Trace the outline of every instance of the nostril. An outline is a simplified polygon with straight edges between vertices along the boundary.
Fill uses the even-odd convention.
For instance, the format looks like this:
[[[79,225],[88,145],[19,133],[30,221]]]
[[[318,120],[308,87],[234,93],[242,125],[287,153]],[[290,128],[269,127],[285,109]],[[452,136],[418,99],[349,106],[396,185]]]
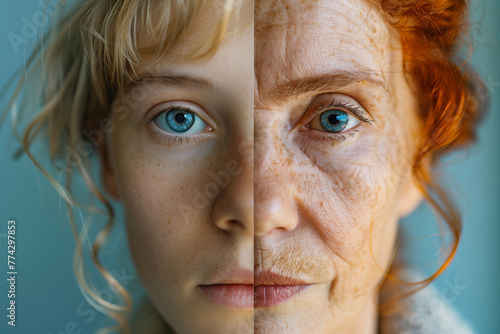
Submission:
[[[225,223],[227,229],[231,229],[231,230],[240,228],[243,229],[245,228],[244,224],[238,220],[234,219],[230,220],[227,220]]]

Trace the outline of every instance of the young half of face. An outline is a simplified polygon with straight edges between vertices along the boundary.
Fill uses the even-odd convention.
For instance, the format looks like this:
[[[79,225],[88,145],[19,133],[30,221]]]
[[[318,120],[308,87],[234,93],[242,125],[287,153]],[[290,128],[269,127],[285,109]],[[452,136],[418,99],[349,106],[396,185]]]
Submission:
[[[338,334],[375,333],[377,289],[390,263],[394,247],[398,219],[414,210],[421,197],[411,178],[412,158],[419,134],[414,99],[403,74],[402,52],[397,33],[389,29],[378,9],[363,0],[314,1],[256,1],[255,13],[255,323],[255,333],[333,333]]]
[[[206,27],[213,25],[214,16],[207,10],[204,17],[194,19],[195,23],[182,42],[173,51],[177,56],[166,55],[159,60],[147,58],[142,69],[137,72],[137,79],[116,96],[114,106],[124,110],[112,110],[114,130],[108,139],[103,161],[105,186],[110,194],[115,194],[124,206],[129,244],[138,273],[153,304],[165,321],[178,333],[253,333],[253,179],[253,54],[253,25],[241,22],[252,20],[252,5],[238,9],[238,23],[232,18],[223,41],[212,57],[195,60],[183,60],[181,55],[189,52],[206,38]],[[139,36],[139,40],[147,40],[148,36]]]

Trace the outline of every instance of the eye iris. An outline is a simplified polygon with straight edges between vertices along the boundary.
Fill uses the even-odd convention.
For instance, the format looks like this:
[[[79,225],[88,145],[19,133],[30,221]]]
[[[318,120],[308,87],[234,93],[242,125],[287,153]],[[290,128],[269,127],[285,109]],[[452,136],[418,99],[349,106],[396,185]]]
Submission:
[[[347,127],[349,120],[348,114],[346,112],[339,110],[329,110],[322,113],[320,117],[320,122],[323,129],[329,132],[335,132],[335,133],[343,131]]]
[[[166,122],[174,131],[179,132],[184,132],[190,129],[194,125],[195,121],[194,114],[191,112],[183,110],[170,110],[166,115]]]

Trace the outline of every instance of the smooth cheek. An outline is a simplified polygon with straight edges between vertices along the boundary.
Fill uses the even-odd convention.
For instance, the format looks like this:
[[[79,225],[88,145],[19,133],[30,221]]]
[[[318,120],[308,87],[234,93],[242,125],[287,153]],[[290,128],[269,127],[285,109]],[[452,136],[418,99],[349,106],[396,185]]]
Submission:
[[[169,149],[151,141],[143,136],[131,137],[124,134],[117,134],[115,152],[120,152],[116,160],[116,177],[121,200],[124,206],[129,240],[132,254],[142,280],[150,291],[163,286],[161,291],[165,291],[165,283],[169,282],[172,288],[182,281],[185,287],[195,284],[194,280],[200,277],[192,270],[198,266],[184,266],[185,263],[203,263],[199,255],[215,251],[209,249],[215,243],[211,242],[218,231],[210,221],[210,214],[213,203],[213,197],[204,195],[204,187],[210,180],[206,178],[209,171],[218,169],[217,148],[205,142],[205,155],[189,154],[182,152],[172,153]]]

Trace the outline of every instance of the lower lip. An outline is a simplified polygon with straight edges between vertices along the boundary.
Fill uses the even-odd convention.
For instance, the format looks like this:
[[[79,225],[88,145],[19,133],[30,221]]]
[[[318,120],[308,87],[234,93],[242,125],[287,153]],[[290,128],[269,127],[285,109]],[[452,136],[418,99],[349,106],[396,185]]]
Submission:
[[[280,304],[285,302],[294,296],[305,290],[310,285],[258,285],[260,286],[255,286],[254,291],[255,294],[254,305],[255,308],[264,307],[268,307]]]
[[[210,299],[220,304],[230,307],[240,309],[252,309],[254,304],[253,295],[253,285],[239,284],[220,284],[218,285],[204,285],[200,287],[204,294]]]

